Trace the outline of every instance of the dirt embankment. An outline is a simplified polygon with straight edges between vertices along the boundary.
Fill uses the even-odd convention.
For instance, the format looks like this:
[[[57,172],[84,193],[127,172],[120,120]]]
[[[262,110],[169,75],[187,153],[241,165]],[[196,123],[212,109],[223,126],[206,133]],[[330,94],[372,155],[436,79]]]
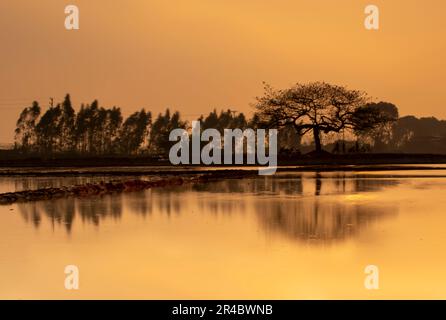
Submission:
[[[56,188],[46,188],[34,190],[28,190],[16,192],[4,193],[0,194],[0,205],[7,205],[19,202],[24,202],[44,200],[67,197],[85,197],[94,196],[124,192],[130,192],[139,191],[152,188],[175,186],[191,183],[205,183],[214,181],[218,181],[222,179],[238,179],[254,175],[252,171],[235,170],[230,172],[214,172],[203,174],[184,177],[173,176],[165,177],[157,177],[150,180],[144,179],[137,179],[125,181],[117,181],[93,183],[89,183],[82,185],[67,186]]]

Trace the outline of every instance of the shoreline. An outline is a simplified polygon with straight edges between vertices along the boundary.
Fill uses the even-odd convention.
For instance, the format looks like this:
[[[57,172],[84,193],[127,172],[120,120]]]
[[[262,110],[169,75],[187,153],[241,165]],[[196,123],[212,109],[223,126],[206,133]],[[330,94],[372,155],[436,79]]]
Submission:
[[[0,194],[0,205],[10,205],[16,203],[31,202],[64,198],[70,197],[81,198],[107,195],[116,193],[140,191],[154,188],[158,188],[174,186],[180,186],[186,184],[194,184],[207,183],[217,181],[224,179],[241,179],[249,176],[253,176],[253,173],[249,171],[237,171],[230,175],[214,172],[206,174],[196,175],[188,177],[179,177],[176,175],[164,178],[157,177],[150,179],[133,179],[122,181],[114,181],[82,184],[78,185],[44,188],[3,193]]]
[[[36,177],[40,176],[49,177],[58,177],[79,176],[128,177],[127,179],[106,181],[56,187],[33,189],[4,193],[0,193],[0,205],[10,205],[16,203],[31,202],[72,197],[79,198],[108,195],[116,193],[140,191],[153,188],[159,188],[189,184],[197,184],[213,182],[231,179],[240,179],[258,177],[258,169],[253,169],[181,170],[149,171],[85,171],[55,171],[17,172],[13,173],[0,172],[0,176],[7,177]],[[276,172],[317,172],[349,172],[360,171],[364,172],[383,171],[405,171],[422,170],[426,171],[439,170],[445,170],[445,174],[437,177],[446,177],[446,166],[442,167],[431,166],[427,167],[410,165],[406,166],[399,165],[351,166],[338,166],[308,166],[291,168],[287,167],[279,167]],[[426,177],[430,175],[422,175]]]
[[[182,176],[205,175],[216,173],[221,177],[228,176],[242,172],[249,174],[258,174],[258,166],[206,167],[201,166],[191,167],[159,166],[158,168],[151,166],[128,167],[125,169],[119,166],[112,166],[108,167],[59,167],[51,169],[46,167],[28,167],[0,168],[0,177],[28,176],[31,177],[57,177],[80,176],[132,176],[136,177],[141,176]],[[312,165],[290,166],[277,166],[277,173],[292,172],[333,172],[338,171],[343,172],[366,171],[406,171],[423,170],[427,171],[438,170],[446,170],[446,165],[441,163],[433,164],[383,164],[361,165]]]
[[[3,193],[0,194],[0,205],[9,205],[19,202],[32,202],[36,201],[72,197],[80,198],[85,197],[99,196],[116,193],[140,191],[152,188],[158,188],[188,184],[195,184],[206,183],[231,179],[241,179],[259,176],[257,166],[235,167],[212,167],[190,166],[186,167],[166,166],[148,166],[130,167],[111,166],[109,167],[59,167],[51,169],[47,167],[0,168],[0,177],[90,177],[98,176],[106,178],[99,182],[65,186],[35,189]],[[318,174],[324,172],[377,172],[404,171],[408,172],[416,170],[430,172],[436,170],[444,170],[445,174],[440,177],[446,177],[446,165],[440,164],[395,164],[339,165],[335,164],[288,166],[277,166],[277,173],[285,173],[314,172]],[[117,179],[107,181],[106,177],[116,177]],[[121,180],[117,180],[121,177],[128,177]]]
[[[163,159],[146,156],[123,157],[115,156],[86,156],[64,155],[56,156],[47,158],[38,156],[30,156],[18,155],[14,156],[0,151],[0,169],[5,168],[60,168],[75,167],[79,168],[102,167],[163,167],[170,166],[174,167],[167,159]],[[278,154],[278,166],[336,165],[390,165],[442,164],[446,164],[446,154],[415,154],[393,153],[364,153],[336,154],[324,153],[320,154],[311,153],[295,155]],[[205,167],[205,165],[194,165],[182,165],[182,167],[188,168]],[[227,165],[219,164],[212,167],[234,167],[238,165]],[[251,165],[250,166],[257,167],[257,165]]]

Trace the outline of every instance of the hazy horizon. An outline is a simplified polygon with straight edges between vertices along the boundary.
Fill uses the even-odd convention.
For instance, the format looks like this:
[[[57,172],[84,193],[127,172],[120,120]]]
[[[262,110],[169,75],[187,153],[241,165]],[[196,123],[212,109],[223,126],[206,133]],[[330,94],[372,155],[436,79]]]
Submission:
[[[335,2],[301,0],[255,1],[173,1],[94,1],[79,0],[66,3],[53,0],[34,2],[19,0],[4,0],[0,5],[0,31],[2,71],[0,75],[0,106],[2,113],[0,124],[0,143],[12,143],[15,124],[21,110],[36,100],[46,109],[51,96],[58,102],[69,92],[76,108],[97,98],[102,106],[119,106],[125,115],[144,107],[157,115],[168,107],[180,111],[185,119],[191,120],[214,109],[230,108],[250,115],[255,97],[263,93],[263,80],[278,88],[287,87],[297,82],[324,81],[366,91],[373,99],[391,102],[398,106],[401,115],[432,116],[446,120],[446,112],[443,108],[446,94],[441,81],[445,73],[446,42],[444,38],[446,23],[442,17],[446,4],[436,1],[371,1],[342,0]],[[364,7],[370,3],[377,5],[381,14],[380,31],[368,31],[363,27]],[[64,28],[64,6],[74,4],[80,8],[80,30],[68,31]]]

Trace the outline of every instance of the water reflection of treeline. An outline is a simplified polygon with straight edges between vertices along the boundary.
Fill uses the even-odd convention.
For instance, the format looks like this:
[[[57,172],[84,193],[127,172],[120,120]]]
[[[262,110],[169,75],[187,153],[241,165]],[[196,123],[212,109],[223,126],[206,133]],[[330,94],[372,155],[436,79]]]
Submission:
[[[124,211],[143,216],[150,215],[155,212],[166,216],[177,215],[188,209],[187,201],[193,201],[200,211],[213,215],[220,214],[227,215],[254,212],[263,230],[268,233],[272,232],[301,240],[309,240],[314,239],[326,241],[345,239],[356,234],[369,224],[385,216],[396,214],[398,207],[390,205],[363,203],[356,201],[344,200],[339,195],[351,196],[358,200],[364,192],[375,192],[398,184],[397,180],[377,178],[358,179],[353,176],[341,173],[329,176],[316,173],[311,175],[292,175],[280,174],[274,177],[258,177],[240,180],[226,180],[213,183],[149,190],[131,193],[109,195],[90,198],[65,198],[48,201],[43,201],[18,204],[21,213],[25,220],[39,227],[44,217],[50,220],[51,224],[64,226],[67,232],[71,232],[74,223],[85,223],[98,226],[105,219],[119,219]]]
[[[15,191],[34,190],[48,188],[60,188],[64,186],[71,185],[78,185],[90,183],[97,183],[101,181],[111,180],[116,178],[97,176],[80,176],[50,177],[52,176],[46,177],[22,176],[24,177],[6,177],[0,178],[0,182],[3,184],[9,185],[13,187],[13,189],[7,191]]]
[[[39,227],[44,217],[48,218],[52,225],[63,225],[69,233],[76,219],[80,219],[80,223],[88,223],[98,226],[103,219],[110,218],[117,220],[121,217],[124,211],[129,211],[135,214],[143,216],[149,215],[155,210],[169,216],[172,214],[179,214],[181,207],[181,201],[175,193],[166,193],[159,197],[151,197],[152,190],[141,191],[128,193],[118,193],[111,195],[107,195],[84,198],[78,198],[70,197],[41,201],[21,203],[17,204],[21,214],[27,222],[32,223],[36,228]]]
[[[338,194],[362,192],[377,191],[385,187],[398,184],[398,180],[386,178],[375,178],[371,177],[363,178],[359,178],[352,174],[347,172],[343,173],[330,174],[316,173],[309,174],[278,174],[274,176],[269,176],[250,178],[246,178],[242,181],[236,181],[226,180],[215,184],[197,185],[192,186],[193,190],[215,193],[227,193],[262,194],[267,193],[277,195],[294,195],[305,194],[318,196],[319,195]]]

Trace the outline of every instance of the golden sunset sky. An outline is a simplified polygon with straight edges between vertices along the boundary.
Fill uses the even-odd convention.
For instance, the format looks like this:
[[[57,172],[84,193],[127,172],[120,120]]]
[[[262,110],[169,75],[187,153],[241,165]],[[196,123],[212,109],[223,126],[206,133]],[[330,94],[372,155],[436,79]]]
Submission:
[[[15,123],[21,109],[37,99],[45,108],[51,96],[60,101],[69,92],[76,107],[82,102],[88,103],[97,98],[103,106],[120,106],[126,115],[144,106],[156,114],[168,107],[180,110],[185,118],[192,119],[215,108],[229,108],[250,114],[255,97],[263,93],[263,80],[280,89],[297,82],[322,80],[366,91],[377,100],[391,101],[397,105],[402,115],[433,116],[446,119],[446,92],[444,84],[446,69],[446,2],[438,0],[210,0],[0,0],[0,106],[2,114],[0,121],[0,142],[12,142]],[[375,4],[381,9],[380,31],[369,31],[364,28],[364,9],[367,4]],[[67,31],[64,26],[64,7],[70,4],[78,5],[80,12],[80,31]]]

